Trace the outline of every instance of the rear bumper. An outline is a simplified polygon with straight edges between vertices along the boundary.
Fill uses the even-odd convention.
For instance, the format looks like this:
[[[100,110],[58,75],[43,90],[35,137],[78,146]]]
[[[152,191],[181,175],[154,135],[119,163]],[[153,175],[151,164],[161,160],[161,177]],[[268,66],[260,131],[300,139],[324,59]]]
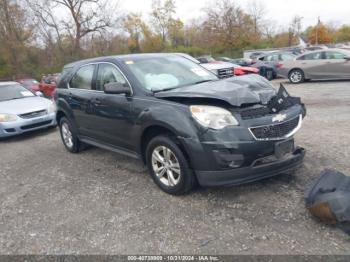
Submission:
[[[267,164],[263,164],[256,166],[243,167],[241,168],[227,170],[209,171],[195,171],[198,181],[201,186],[230,186],[242,184],[247,183],[281,174],[290,172],[294,170],[299,167],[302,163],[305,155],[305,150],[302,148],[297,148],[293,153],[288,155],[281,159]]]
[[[56,125],[56,115],[55,113],[51,113],[40,117],[28,119],[22,119],[12,122],[0,123],[0,138],[13,136],[22,134],[23,133],[27,132],[41,129]]]

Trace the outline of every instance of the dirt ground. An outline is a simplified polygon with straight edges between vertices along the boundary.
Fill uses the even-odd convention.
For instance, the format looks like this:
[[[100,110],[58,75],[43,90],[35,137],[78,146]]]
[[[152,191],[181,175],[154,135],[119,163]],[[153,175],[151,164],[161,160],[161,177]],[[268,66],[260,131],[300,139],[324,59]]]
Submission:
[[[46,130],[0,141],[0,254],[223,254],[350,254],[350,237],[337,228],[326,226],[311,217],[304,205],[303,192],[309,183],[325,168],[333,168],[350,175],[350,82],[332,82],[312,82],[299,85],[285,85],[291,94],[302,97],[307,106],[308,114],[301,129],[296,136],[296,143],[308,149],[304,165],[293,175],[285,175],[247,185],[228,188],[199,188],[189,195],[178,197],[167,195],[158,189],[140,162],[101,149],[93,148],[76,155],[70,154],[64,149],[57,130]]]

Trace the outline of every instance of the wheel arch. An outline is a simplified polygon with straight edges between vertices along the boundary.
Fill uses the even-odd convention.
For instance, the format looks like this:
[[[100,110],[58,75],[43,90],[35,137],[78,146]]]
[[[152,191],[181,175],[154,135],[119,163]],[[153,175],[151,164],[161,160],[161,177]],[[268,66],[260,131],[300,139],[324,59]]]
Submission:
[[[299,67],[295,67],[291,68],[288,72],[288,80],[290,76],[290,75],[293,70],[299,70],[303,73],[304,77],[304,79],[308,79],[307,75],[303,69]]]
[[[66,113],[64,111],[60,110],[58,110],[56,114],[56,121],[59,126],[60,121],[63,117],[67,117]]]
[[[158,123],[157,124],[153,124],[146,127],[143,131],[140,140],[140,145],[139,145],[141,157],[144,164],[146,164],[146,152],[147,146],[152,139],[157,136],[162,135],[170,136],[179,147],[182,152],[185,156],[188,161],[189,166],[191,164],[189,160],[190,160],[189,156],[184,146],[179,139],[177,139],[178,136],[175,131],[171,128]]]

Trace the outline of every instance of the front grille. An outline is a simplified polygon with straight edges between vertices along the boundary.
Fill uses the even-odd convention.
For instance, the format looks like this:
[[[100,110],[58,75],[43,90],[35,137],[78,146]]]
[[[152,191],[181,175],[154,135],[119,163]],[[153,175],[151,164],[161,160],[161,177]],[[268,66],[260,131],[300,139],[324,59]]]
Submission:
[[[264,106],[258,106],[260,107],[255,107],[241,110],[240,113],[241,117],[243,120],[255,118],[261,117],[269,114],[270,112],[269,108]]]
[[[47,120],[49,121],[45,121],[29,125],[21,126],[22,131],[23,130],[26,130],[38,127],[47,125],[51,123],[53,121],[51,120]]]
[[[300,119],[300,116],[298,116],[282,123],[263,126],[249,128],[254,137],[258,140],[271,140],[282,139],[292,132],[298,127]]]
[[[42,116],[47,114],[47,111],[45,110],[39,110],[41,111],[36,111],[32,112],[19,115],[21,118],[28,119],[37,117]]]
[[[226,68],[222,69],[219,69],[218,72],[218,77],[221,78],[228,78],[234,76],[233,70],[235,69],[232,68]]]

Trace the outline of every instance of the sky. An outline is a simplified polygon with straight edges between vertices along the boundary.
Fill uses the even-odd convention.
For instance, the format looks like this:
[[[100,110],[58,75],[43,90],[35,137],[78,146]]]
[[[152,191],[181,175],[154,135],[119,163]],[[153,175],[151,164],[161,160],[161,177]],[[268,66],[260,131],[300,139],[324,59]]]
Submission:
[[[334,25],[350,24],[350,0],[255,0],[262,3],[263,3],[267,12],[266,17],[271,21],[276,23],[280,27],[287,27],[290,22],[295,15],[303,17],[302,23],[304,28],[310,25],[315,25],[317,22],[317,17],[319,16],[322,22],[336,24]],[[175,0],[177,8],[177,16],[185,21],[200,17],[202,14],[202,8],[215,1],[204,0]],[[152,0],[125,0],[119,2],[124,10],[127,12],[141,12],[147,15],[150,11]],[[246,10],[251,0],[235,0],[233,1]]]

